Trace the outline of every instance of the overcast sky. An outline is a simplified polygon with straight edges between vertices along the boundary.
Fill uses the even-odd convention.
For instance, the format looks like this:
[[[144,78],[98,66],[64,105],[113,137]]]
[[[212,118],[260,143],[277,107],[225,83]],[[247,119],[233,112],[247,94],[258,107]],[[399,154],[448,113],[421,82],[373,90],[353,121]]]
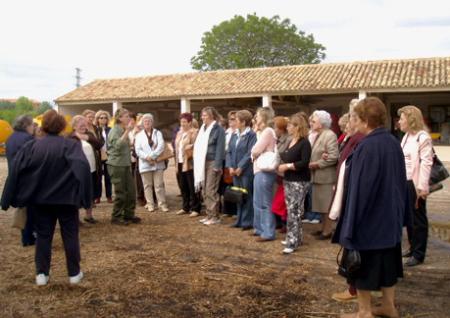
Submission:
[[[3,0],[0,4],[0,98],[12,98],[23,96],[39,100],[53,100],[75,88],[75,67],[82,68],[82,85],[98,78],[110,78],[191,72],[190,59],[200,48],[202,34],[221,22],[234,16],[255,13],[259,16],[288,18],[300,29],[314,36],[317,41],[326,47],[326,62],[356,61],[404,58],[450,56],[450,0],[390,0],[352,0],[348,1],[324,0],[317,1],[287,0],[183,0],[143,1],[133,0],[75,0]]]

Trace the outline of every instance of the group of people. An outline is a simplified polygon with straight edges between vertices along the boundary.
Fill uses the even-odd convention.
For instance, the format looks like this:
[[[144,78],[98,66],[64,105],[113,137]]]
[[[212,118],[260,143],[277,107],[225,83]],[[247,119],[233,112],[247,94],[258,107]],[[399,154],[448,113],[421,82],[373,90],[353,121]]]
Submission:
[[[372,313],[398,317],[394,304],[394,286],[403,273],[401,241],[403,225],[407,227],[409,249],[403,255],[408,266],[418,265],[425,260],[428,231],[426,200],[433,157],[432,140],[426,128],[420,109],[414,106],[405,106],[399,110],[399,127],[405,134],[400,142],[385,127],[387,114],[385,105],[376,96],[350,102],[349,111],[338,120],[343,134],[338,135],[331,130],[332,119],[328,111],[316,110],[309,117],[304,111],[288,117],[275,117],[272,108],[260,107],[254,115],[249,109],[228,112],[228,128],[224,124],[221,116],[214,107],[205,107],[201,112],[202,125],[198,127],[192,113],[181,113],[179,129],[173,141],[175,165],[182,197],[182,205],[177,214],[188,214],[192,217],[200,216],[203,203],[206,212],[199,222],[209,226],[220,224],[224,205],[222,185],[226,176],[230,178],[228,191],[240,191],[245,194],[235,203],[236,217],[232,227],[251,231],[257,242],[269,242],[276,238],[277,223],[285,224],[284,254],[294,253],[303,243],[302,223],[322,223],[319,231],[313,233],[319,240],[329,240],[342,246],[346,252],[359,251],[360,265],[358,272],[346,275],[350,290],[337,294],[336,298],[358,297],[359,317],[371,317]],[[111,117],[104,111],[95,112],[87,110],[72,119],[73,133],[67,138],[60,135],[65,126],[64,118],[52,109],[44,114],[42,124],[43,137],[32,138],[32,120],[27,116],[19,118],[15,127],[16,131],[7,143],[9,174],[2,198],[2,208],[27,207],[29,218],[35,222],[37,285],[44,285],[48,282],[52,239],[56,221],[60,222],[71,283],[78,283],[83,275],[79,268],[78,208],[86,208],[85,222],[96,223],[92,210],[94,203],[99,203],[104,182],[108,202],[114,203],[111,223],[123,225],[142,221],[135,214],[137,197],[148,211],[168,211],[163,175],[168,163],[159,158],[167,146],[161,132],[155,128],[152,114],[145,114],[138,119],[125,108],[116,111],[114,128],[107,127]],[[370,290],[383,291],[382,307],[370,308]],[[23,230],[24,243],[30,236],[30,228]]]

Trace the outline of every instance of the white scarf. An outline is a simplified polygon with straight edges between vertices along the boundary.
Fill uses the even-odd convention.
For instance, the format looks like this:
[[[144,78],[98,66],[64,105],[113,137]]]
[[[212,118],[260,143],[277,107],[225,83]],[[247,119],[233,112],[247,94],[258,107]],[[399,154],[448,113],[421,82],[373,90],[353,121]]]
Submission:
[[[329,218],[332,220],[336,220],[340,217],[342,208],[344,192],[344,180],[346,160],[340,165],[339,175],[337,183],[336,188],[334,199],[331,206],[329,214]]]
[[[194,183],[196,192],[198,192],[202,185],[205,180],[205,164],[208,145],[209,137],[212,129],[215,125],[217,121],[213,121],[205,131],[205,124],[203,124],[199,130],[194,146],[193,158],[194,160]]]

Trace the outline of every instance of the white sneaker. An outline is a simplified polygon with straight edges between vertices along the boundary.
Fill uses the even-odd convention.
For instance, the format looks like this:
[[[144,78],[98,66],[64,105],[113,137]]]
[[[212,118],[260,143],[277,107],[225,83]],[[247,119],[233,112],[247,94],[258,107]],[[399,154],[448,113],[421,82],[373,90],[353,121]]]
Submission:
[[[203,223],[205,225],[211,225],[220,224],[221,222],[221,220],[216,218],[213,218]]]
[[[284,248],[282,252],[285,254],[290,254],[294,252],[294,249],[290,248]]]
[[[204,223],[210,220],[208,217],[204,218],[199,220],[200,223]]]
[[[73,276],[70,276],[69,279],[70,284],[76,284],[80,283],[84,276],[82,271],[80,271],[77,275]]]
[[[154,212],[155,210],[156,209],[152,206],[147,205],[147,206],[144,207],[149,211],[147,212]]]
[[[189,216],[190,217],[196,217],[200,215],[200,213],[195,211],[192,211]]]
[[[284,241],[281,241],[282,246],[283,245],[287,245],[287,241],[286,240],[282,240]]]
[[[162,212],[169,212],[170,211],[168,207],[166,206],[162,206],[161,208]]]
[[[177,212],[176,211],[176,215],[181,215],[189,213],[182,209],[180,210]]]
[[[36,285],[40,286],[44,286],[47,285],[47,284],[49,280],[49,276],[46,275],[41,273],[36,276]]]
[[[319,224],[320,222],[321,221],[317,219],[313,219],[312,221],[311,219],[309,223],[314,224]]]
[[[303,223],[312,223],[312,220],[307,219],[303,219],[302,222]]]

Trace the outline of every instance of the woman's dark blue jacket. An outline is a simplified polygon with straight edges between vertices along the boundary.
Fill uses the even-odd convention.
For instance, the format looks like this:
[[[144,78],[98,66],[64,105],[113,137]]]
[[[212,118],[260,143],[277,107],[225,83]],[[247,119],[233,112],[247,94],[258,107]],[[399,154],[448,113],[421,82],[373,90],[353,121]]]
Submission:
[[[345,204],[334,235],[333,240],[348,249],[369,250],[391,248],[401,242],[402,230],[405,215],[407,191],[406,184],[406,172],[403,152],[398,141],[385,128],[378,128],[373,131],[362,140],[353,153],[347,160],[346,175],[346,187]]]
[[[43,138],[29,141],[18,151],[11,165],[1,200],[1,206],[5,211],[9,206],[22,207],[36,204],[41,205],[73,205],[80,207],[89,208],[92,203],[92,183],[89,165],[79,142],[56,135],[48,135]]]

